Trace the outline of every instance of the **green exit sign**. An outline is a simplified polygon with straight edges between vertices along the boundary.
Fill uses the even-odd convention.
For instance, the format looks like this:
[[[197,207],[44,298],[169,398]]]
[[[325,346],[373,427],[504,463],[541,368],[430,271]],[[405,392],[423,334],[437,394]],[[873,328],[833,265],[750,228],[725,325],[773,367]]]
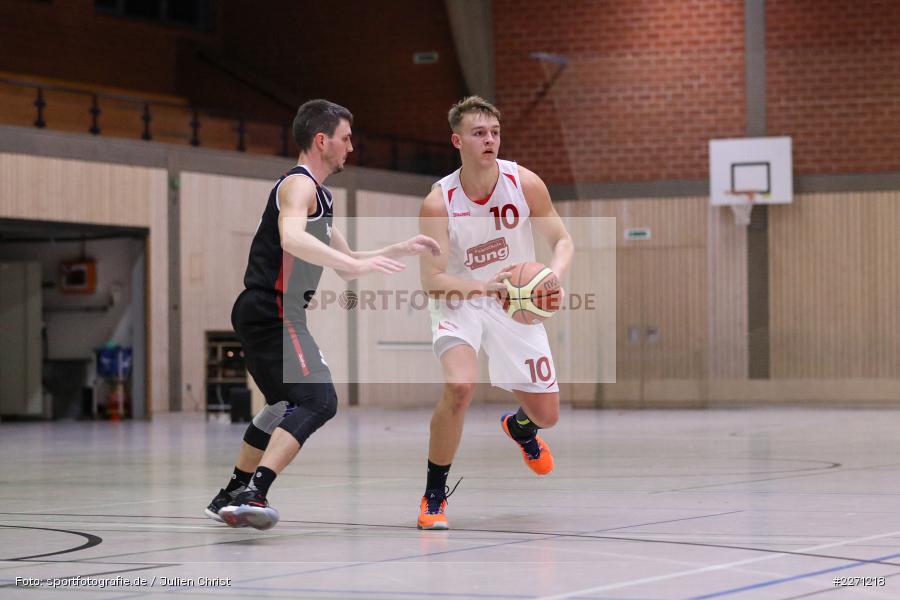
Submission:
[[[651,239],[651,230],[648,228],[626,228],[624,234],[625,240],[647,240]]]

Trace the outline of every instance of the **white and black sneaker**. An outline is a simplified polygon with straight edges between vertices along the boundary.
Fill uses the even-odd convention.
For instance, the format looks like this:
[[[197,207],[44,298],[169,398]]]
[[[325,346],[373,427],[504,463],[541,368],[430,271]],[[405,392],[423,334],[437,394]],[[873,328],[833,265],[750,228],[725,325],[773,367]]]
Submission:
[[[277,510],[269,506],[268,502],[263,494],[259,490],[247,489],[237,495],[228,505],[223,507],[218,511],[218,515],[223,519],[226,524],[232,527],[244,527],[248,526],[261,530],[267,530],[274,526],[279,520],[279,514]]]
[[[242,486],[231,492],[227,492],[222,488],[218,493],[211,501],[204,511],[206,516],[218,522],[224,523],[225,522],[219,514],[220,510],[231,502],[239,494],[247,490],[247,486]]]

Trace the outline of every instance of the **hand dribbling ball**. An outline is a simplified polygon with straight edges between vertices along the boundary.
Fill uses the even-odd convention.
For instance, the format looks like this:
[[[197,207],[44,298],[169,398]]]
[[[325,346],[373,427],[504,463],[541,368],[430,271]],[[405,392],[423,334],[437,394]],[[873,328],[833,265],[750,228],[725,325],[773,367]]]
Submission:
[[[506,294],[501,298],[504,311],[515,321],[525,324],[533,324],[540,323],[554,314],[560,307],[562,296],[562,291],[558,277],[551,269],[540,263],[532,262],[528,262],[514,265],[509,278],[505,280]]]

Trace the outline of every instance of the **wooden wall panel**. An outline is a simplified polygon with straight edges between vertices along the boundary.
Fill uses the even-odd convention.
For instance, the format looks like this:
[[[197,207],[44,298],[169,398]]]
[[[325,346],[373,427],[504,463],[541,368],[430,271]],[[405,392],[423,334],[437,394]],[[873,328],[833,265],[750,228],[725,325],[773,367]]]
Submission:
[[[14,218],[114,225],[150,227],[153,220],[151,214],[161,184],[164,192],[166,178],[164,170],[92,162],[0,153],[0,179],[4,191],[0,199],[0,216]]]
[[[168,412],[170,391],[169,376],[170,344],[175,344],[178,340],[170,340],[169,331],[170,307],[169,266],[169,248],[168,177],[165,171],[155,169],[155,175],[149,183],[149,199],[146,203],[150,209],[147,269],[148,276],[147,305],[149,319],[146,330],[146,338],[148,346],[147,356],[151,359],[147,371],[150,375],[147,385],[148,415],[158,412]],[[138,197],[132,200],[138,204],[143,201]]]
[[[872,277],[876,278],[871,291],[873,295],[872,308],[877,316],[876,330],[871,342],[876,376],[900,379],[900,309],[900,269],[897,264],[900,252],[900,192],[884,192],[866,195],[868,201],[873,203],[874,220],[869,229],[875,234],[870,259]]]
[[[0,218],[57,221],[148,228],[148,272],[149,322],[147,327],[148,359],[148,412],[164,412],[168,410],[168,218],[167,174],[165,170],[85,161],[0,153]]]
[[[644,250],[642,298],[644,323],[644,365],[642,371],[645,380],[684,379],[696,380],[706,377],[706,359],[705,355],[707,338],[706,321],[706,260],[704,248],[688,247],[684,248],[668,248],[662,251]]]
[[[273,183],[269,181],[185,172],[180,174],[180,245],[181,275],[180,279],[182,392],[183,411],[205,411],[205,331],[232,331],[230,319],[232,305],[242,288],[242,278],[245,270],[250,240],[256,229]]]
[[[442,380],[440,364],[432,352],[430,313],[418,302],[406,301],[399,293],[409,298],[421,289],[418,258],[405,258],[406,270],[393,275],[371,274],[356,280],[361,299],[364,294],[375,295],[374,309],[361,307],[357,312],[357,345],[360,405],[399,406],[426,406],[436,402]],[[355,221],[357,244],[355,249],[368,250],[382,247],[408,238],[419,233],[418,214],[423,198],[416,196],[389,194],[360,190],[357,195],[357,217]]]
[[[555,362],[558,379],[561,383],[561,401],[582,404],[593,404],[598,381],[616,381],[617,354],[616,341],[617,292],[621,291],[617,283],[617,240],[616,222],[612,218],[591,216],[591,203],[577,202],[556,203],[556,208],[573,240],[575,251],[572,267],[562,283],[567,295],[564,309],[545,323]],[[551,250],[536,236],[535,243],[537,261],[550,264]]]
[[[799,196],[794,205],[770,209],[773,380],[763,383],[747,381],[746,314],[746,229],[735,225],[730,210],[708,207],[706,198],[584,201],[558,204],[561,215],[616,217],[618,382],[599,395],[609,406],[702,405],[708,395],[710,401],[778,401],[777,379],[813,384],[838,378],[848,383],[841,390],[857,389],[879,399],[887,393],[877,385],[879,378],[898,378],[896,356],[900,354],[900,320],[894,307],[900,304],[900,280],[893,258],[900,255],[896,233],[900,220],[900,202],[894,193]],[[357,348],[325,351],[337,380],[346,380],[336,370],[347,367],[352,352],[359,362],[361,405],[431,406],[440,391],[440,366],[431,353],[429,323],[425,310],[373,312],[358,308]],[[341,226],[345,233],[356,227],[357,248],[372,249],[415,234],[420,197],[357,191],[358,221]],[[583,349],[592,342],[590,328],[577,327],[570,315],[561,315],[547,324],[561,375],[577,376],[595,356]],[[629,371],[623,350],[627,325],[639,316],[641,325],[658,325],[666,345],[643,347]],[[408,270],[394,277],[368,276],[357,281],[359,293],[403,289],[411,292],[419,288],[417,261],[407,258]],[[331,307],[328,318],[311,320],[311,326],[322,345],[346,338],[346,312]],[[235,290],[226,290],[227,306],[216,306],[218,291],[211,292],[204,310],[227,318]],[[653,237],[645,242],[623,240],[625,227],[649,227]],[[231,255],[248,243],[252,228],[233,229]],[[478,399],[508,401],[509,394],[480,385]],[[562,399],[594,402],[593,386],[579,386],[578,397]],[[344,281],[334,280],[323,279],[323,289],[344,290]],[[272,182],[266,181],[254,196],[261,204]],[[794,389],[785,387],[785,400],[807,398]],[[255,224],[259,219],[258,205],[243,220]],[[590,261],[598,250],[592,247],[578,262]],[[216,194],[234,194],[234,186],[224,185]],[[184,277],[190,273],[191,258],[185,257]],[[205,273],[207,268],[202,260],[193,272]],[[225,271],[213,271],[216,279],[228,279]],[[238,275],[243,273],[245,256],[239,261]],[[184,202],[182,222],[190,210]],[[575,234],[589,240],[590,231]],[[230,225],[216,222],[221,232]]]
[[[900,377],[900,364],[897,360],[898,321],[896,308],[900,302],[900,271],[894,262],[900,251],[896,233],[900,225],[900,193],[804,194],[788,206],[770,207],[771,343],[772,378],[838,379],[845,378]]]
[[[747,227],[735,224],[732,212],[728,207],[708,207],[708,241],[707,252],[708,274],[708,338],[709,378],[714,379],[747,379],[749,362],[748,349],[747,264]]]
[[[620,248],[655,248],[678,247],[705,247],[707,234],[706,226],[708,198],[693,197],[695,198],[640,199],[608,201],[592,201],[592,214],[596,216],[612,216],[617,218],[617,237]],[[652,236],[649,240],[633,241],[624,239],[625,228],[651,228]]]
[[[696,403],[701,382],[707,375],[707,244],[708,199],[704,198],[599,200],[589,202],[589,209],[582,208],[577,212],[616,218],[617,264],[616,383],[602,386],[596,400],[603,406],[643,406],[647,402],[665,402],[671,398],[683,404],[688,396]],[[624,239],[627,228],[648,228],[651,238],[638,241]]]

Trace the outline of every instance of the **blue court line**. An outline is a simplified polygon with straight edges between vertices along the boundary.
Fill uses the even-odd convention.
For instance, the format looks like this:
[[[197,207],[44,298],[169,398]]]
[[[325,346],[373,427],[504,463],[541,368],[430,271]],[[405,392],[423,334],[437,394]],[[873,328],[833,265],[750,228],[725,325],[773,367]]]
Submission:
[[[816,576],[848,569],[867,564],[871,564],[900,557],[900,553],[893,554],[866,560],[861,560],[844,565],[830,568],[762,582],[703,595],[690,597],[689,600],[706,600],[743,592]]]
[[[110,600],[123,600],[156,594],[187,593],[195,592],[203,596],[202,590],[214,590],[226,597],[251,597],[244,593],[248,591],[299,594],[315,594],[322,599],[336,596],[345,598],[364,595],[388,598],[414,598],[431,597],[450,598],[462,600],[468,599],[479,600],[530,600],[538,597],[533,595],[523,595],[476,593],[457,592],[453,593],[429,591],[425,592],[420,591],[410,592],[391,590],[363,590],[312,588],[257,588],[236,586],[200,588],[184,586],[175,586],[164,591],[144,591],[106,599]]]
[[[394,557],[375,561],[352,563],[294,572],[236,580],[235,584],[244,584],[299,575],[306,575],[366,566],[419,559],[429,559],[436,556],[491,549],[507,546],[546,541],[574,536],[573,534],[561,533],[544,533],[461,529],[456,531],[474,533],[485,533],[504,534],[520,536],[525,535],[530,537],[526,538],[441,551]],[[610,528],[581,532],[574,534],[584,536],[588,534],[600,533],[660,524],[673,523],[714,517],[739,513],[744,510],[735,510],[719,513],[707,514],[668,520],[619,526]],[[598,536],[597,541],[607,539]]]

